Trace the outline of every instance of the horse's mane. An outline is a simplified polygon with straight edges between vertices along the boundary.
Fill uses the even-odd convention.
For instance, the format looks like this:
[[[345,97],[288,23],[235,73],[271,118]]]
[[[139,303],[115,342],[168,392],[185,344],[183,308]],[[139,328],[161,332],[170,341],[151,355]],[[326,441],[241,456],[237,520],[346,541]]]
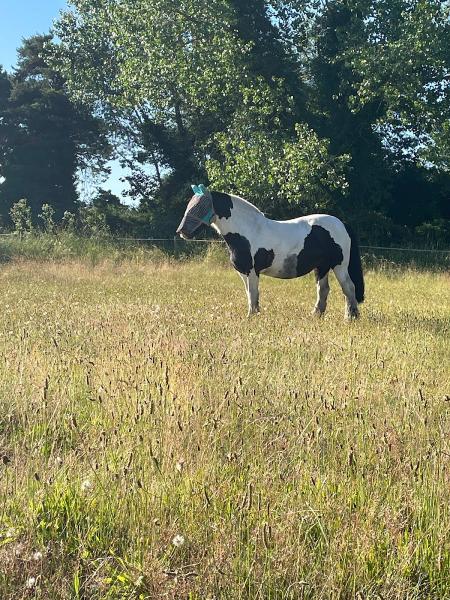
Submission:
[[[230,194],[231,197],[234,201],[234,199],[238,200],[238,203],[242,209],[250,211],[256,211],[257,213],[264,214],[258,208],[247,200],[239,196],[232,194]]]

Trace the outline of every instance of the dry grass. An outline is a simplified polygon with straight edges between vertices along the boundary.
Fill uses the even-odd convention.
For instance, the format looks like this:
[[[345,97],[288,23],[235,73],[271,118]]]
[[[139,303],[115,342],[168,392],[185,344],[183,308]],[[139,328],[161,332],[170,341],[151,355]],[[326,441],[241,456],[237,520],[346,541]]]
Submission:
[[[171,264],[161,261],[157,265],[105,264],[92,268],[75,262],[8,264],[0,269],[0,450],[1,454],[0,597],[7,599],[244,599],[450,599],[449,485],[450,481],[449,350],[450,308],[447,274],[370,272],[367,276],[368,298],[358,323],[343,322],[343,298],[334,283],[326,318],[318,321],[310,316],[315,294],[312,278],[286,282],[262,279],[262,314],[248,321],[242,284],[235,273],[213,263]],[[173,545],[175,535],[183,536],[184,543]]]

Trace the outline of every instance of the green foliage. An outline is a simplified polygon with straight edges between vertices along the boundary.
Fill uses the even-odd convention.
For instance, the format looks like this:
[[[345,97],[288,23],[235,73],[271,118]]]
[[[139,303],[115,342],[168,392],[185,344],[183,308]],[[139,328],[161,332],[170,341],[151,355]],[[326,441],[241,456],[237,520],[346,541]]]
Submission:
[[[76,227],[76,215],[73,213],[69,211],[65,211],[61,220],[61,225],[64,230],[70,233],[75,233]]]
[[[106,237],[110,232],[105,215],[97,206],[84,206],[80,207],[79,214],[81,230],[84,234],[93,236],[94,237]]]
[[[72,260],[77,260],[89,265],[95,265],[107,262],[118,264],[128,261],[138,264],[152,261],[156,263],[167,261],[174,248],[173,241],[167,246],[155,247],[124,241],[118,241],[106,236],[89,237],[64,231],[58,231],[57,235],[33,232],[33,234],[21,237],[17,236],[0,236],[0,262],[15,260],[25,260],[66,262]],[[179,247],[184,250],[183,244]],[[188,250],[193,247],[189,245]]]
[[[142,201],[143,208],[162,229],[179,218],[192,180],[204,179],[205,169],[213,185],[247,196],[275,216],[292,214],[294,204],[300,204],[303,210],[331,210],[358,219],[366,213],[379,213],[401,225],[408,203],[418,206],[423,199],[404,195],[402,169],[407,161],[433,160],[434,169],[447,169],[445,116],[448,96],[446,71],[449,57],[447,4],[430,0],[352,0],[267,2],[256,0],[247,3],[219,0],[207,4],[198,0],[184,0],[176,5],[170,0],[145,0],[120,2],[74,0],[74,12],[67,12],[56,27],[62,45],[54,49],[54,58],[75,99],[100,102],[107,118],[126,115],[129,131],[122,129],[125,139],[133,130],[136,149],[128,164],[133,166],[130,194]],[[155,176],[147,176],[137,163],[153,165]],[[444,218],[446,211],[435,203],[434,216]]]
[[[214,138],[217,157],[207,160],[206,167],[211,184],[219,189],[231,189],[236,193],[252,200],[261,208],[279,217],[293,210],[292,206],[297,205],[304,212],[333,208],[333,193],[338,192],[342,195],[346,194],[345,166],[350,157],[333,157],[329,150],[329,141],[319,138],[315,132],[305,124],[290,122],[295,111],[294,98],[285,95],[285,89],[282,80],[274,80],[271,87],[260,78],[253,86],[243,89],[242,103],[236,111],[232,122],[227,131],[216,134]]]
[[[21,199],[12,206],[10,211],[10,215],[15,228],[15,232],[21,235],[32,231],[32,217],[31,210],[28,204],[26,199]]]
[[[39,217],[43,223],[44,231],[51,234],[55,232],[56,228],[54,219],[55,211],[51,205],[47,204],[43,204]]]
[[[382,98],[385,106],[383,120],[397,127],[403,127],[413,131],[418,135],[428,134],[432,136],[438,132],[443,122],[447,120],[450,107],[448,72],[450,65],[450,2],[437,0],[381,0],[366,3],[363,28],[364,42],[356,45],[351,53],[345,56],[359,76],[356,93],[352,100],[353,110],[360,110],[375,99]],[[361,2],[353,2],[356,8],[360,6]]]
[[[231,24],[233,16],[226,1],[214,0],[206,4],[200,0],[183,0],[175,4],[169,0],[136,0],[132,2],[111,3],[107,0],[98,0],[94,5],[88,0],[74,0],[73,5],[77,13],[67,12],[57,25],[56,31],[63,44],[55,50],[74,96],[84,100],[87,93],[94,102],[100,100],[116,106],[133,106],[149,103],[155,113],[156,121],[177,123],[181,106],[187,117],[198,116],[200,111],[212,114],[222,111],[224,102],[236,93],[236,82],[243,78],[241,55],[246,50],[231,27],[224,27],[224,23]],[[102,72],[97,71],[101,64]]]
[[[333,204],[333,193],[338,192],[344,196],[348,189],[345,172],[346,165],[350,159],[349,155],[334,157],[330,153],[328,140],[320,139],[307,125],[299,124],[295,126],[296,138],[292,141],[285,143],[282,156],[275,166],[275,178],[279,183],[282,197],[291,203],[301,203],[307,211],[338,210],[337,206]]]
[[[55,60],[68,83],[68,87],[74,98],[84,101],[96,102],[114,127],[125,114],[135,140],[127,161],[133,172],[129,180],[132,185],[131,193],[134,199],[142,200],[144,211],[151,210],[164,223],[169,215],[174,224],[179,215],[172,217],[174,210],[181,212],[191,180],[200,178],[205,158],[198,153],[200,145],[211,137],[211,132],[220,130],[232,114],[241,83],[248,77],[244,59],[249,48],[236,34],[233,25],[233,12],[225,0],[215,0],[207,4],[198,0],[185,0],[176,3],[166,0],[113,3],[103,0],[96,2],[95,6],[84,0],[77,0],[74,4],[76,14],[67,13],[56,27],[62,45],[54,49]],[[156,171],[155,177],[145,176],[139,167],[139,161],[148,161]],[[129,128],[122,128],[124,138],[130,139]]]
[[[17,74],[9,77],[0,71],[0,138],[0,174],[10,173],[0,188],[3,205],[27,196],[35,219],[43,199],[51,198],[57,223],[65,211],[76,212],[74,169],[87,166],[99,170],[106,151],[104,136],[105,127],[120,150],[121,163],[129,169],[127,194],[140,209],[127,210],[101,190],[93,201],[111,231],[162,236],[172,234],[183,212],[192,181],[204,181],[249,198],[275,218],[318,210],[334,212],[349,221],[365,223],[362,235],[368,240],[378,226],[370,227],[370,218],[389,224],[385,234],[394,240],[406,225],[410,233],[423,223],[449,218],[448,191],[450,187],[449,146],[450,3],[433,0],[272,0],[235,1],[169,0],[74,0],[54,28],[60,43],[52,44],[50,36],[31,38],[22,46]],[[67,139],[56,150],[59,195],[48,183],[45,166],[36,156],[48,161],[48,131],[60,131],[63,123]],[[30,175],[16,178],[11,165],[18,165]],[[22,152],[13,154],[20,141]],[[27,123],[24,131],[16,124]],[[27,180],[33,189],[24,189]]]
[[[415,228],[415,231],[417,235],[417,239],[420,243],[424,243],[428,246],[446,247],[450,238],[450,221],[446,219],[435,219],[430,222],[425,222]]]
[[[50,198],[56,221],[62,217],[64,210],[75,211],[77,202],[76,179],[78,169],[87,167],[100,168],[108,151],[102,124],[99,119],[93,116],[90,109],[76,105],[68,98],[63,79],[49,64],[48,56],[52,46],[52,36],[33,36],[25,40],[19,51],[18,67],[13,74],[5,79],[4,74],[0,78],[0,175],[4,180],[0,187],[0,213],[7,224],[10,207],[20,198],[26,197],[32,212],[33,221],[36,222],[44,200]]]
[[[339,209],[334,203],[332,193],[336,191],[345,194],[347,187],[344,168],[349,159],[346,155],[334,158],[330,156],[328,141],[319,139],[312,130],[305,125],[295,125],[296,137],[291,141],[278,141],[269,132],[253,131],[248,138],[219,134],[216,138],[223,157],[223,161],[211,160],[207,163],[208,175],[212,185],[219,189],[230,188],[237,193],[253,200],[260,207],[279,215],[282,210],[289,212],[288,204],[297,206],[294,211],[304,213]]]

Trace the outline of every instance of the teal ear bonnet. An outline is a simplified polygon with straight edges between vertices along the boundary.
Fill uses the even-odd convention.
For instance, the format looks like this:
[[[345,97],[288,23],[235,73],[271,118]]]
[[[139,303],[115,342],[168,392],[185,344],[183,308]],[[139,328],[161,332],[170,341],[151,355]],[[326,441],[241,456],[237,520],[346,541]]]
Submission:
[[[202,195],[206,193],[207,193],[207,188],[202,184],[198,185],[192,185],[191,187],[195,195]]]

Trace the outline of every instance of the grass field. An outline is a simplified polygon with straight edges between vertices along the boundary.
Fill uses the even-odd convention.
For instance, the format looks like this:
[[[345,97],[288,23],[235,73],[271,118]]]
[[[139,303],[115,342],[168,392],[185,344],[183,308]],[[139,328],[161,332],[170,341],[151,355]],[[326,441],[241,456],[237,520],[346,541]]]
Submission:
[[[136,263],[86,265],[80,262],[20,262],[0,265],[0,497],[0,598],[79,599],[271,599],[450,599],[450,279],[448,274],[407,271],[367,272],[367,297],[359,322],[343,322],[343,298],[333,277],[328,315],[322,320],[310,317],[316,292],[312,276],[286,282],[262,278],[262,314],[247,320],[244,288],[236,273],[213,262],[178,263],[160,259],[152,264]]]

